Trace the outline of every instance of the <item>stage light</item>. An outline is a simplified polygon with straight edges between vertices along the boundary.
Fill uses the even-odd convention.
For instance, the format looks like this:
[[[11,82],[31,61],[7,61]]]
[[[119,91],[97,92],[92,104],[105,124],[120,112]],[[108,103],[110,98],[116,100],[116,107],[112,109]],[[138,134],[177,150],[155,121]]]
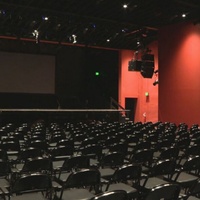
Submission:
[[[186,16],[186,14],[184,12],[182,15],[182,18],[185,18]]]
[[[49,18],[47,16],[43,16],[42,18],[44,21],[48,21]]]
[[[38,30],[34,30],[32,33],[32,34],[35,38],[37,44],[38,43],[39,31]]]
[[[123,7],[125,9],[129,6],[126,4],[124,4]]]
[[[154,71],[155,74],[158,73],[158,69]]]
[[[73,34],[72,36],[73,40],[74,45],[76,42],[77,44],[77,39],[76,41],[77,36]]]
[[[158,80],[157,80],[152,84],[155,86],[160,83],[159,82]]]

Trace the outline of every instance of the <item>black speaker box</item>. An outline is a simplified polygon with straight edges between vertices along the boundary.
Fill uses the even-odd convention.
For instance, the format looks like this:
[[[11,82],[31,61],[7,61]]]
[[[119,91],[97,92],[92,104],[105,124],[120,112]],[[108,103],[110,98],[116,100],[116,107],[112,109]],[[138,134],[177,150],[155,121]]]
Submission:
[[[152,77],[154,73],[154,62],[142,62],[141,68],[141,72],[140,70],[142,76],[145,78],[152,78]]]
[[[130,62],[129,60],[128,67],[128,71],[140,71],[141,69],[142,61],[135,60],[131,60]]]
[[[145,54],[143,55],[142,56],[142,61],[150,61],[154,62],[154,55],[152,54]]]

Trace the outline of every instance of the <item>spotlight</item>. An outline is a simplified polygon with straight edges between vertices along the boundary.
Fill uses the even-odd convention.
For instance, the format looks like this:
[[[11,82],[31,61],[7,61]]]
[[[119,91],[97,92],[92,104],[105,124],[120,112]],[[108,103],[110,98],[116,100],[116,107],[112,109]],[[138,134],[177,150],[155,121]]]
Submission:
[[[182,18],[185,18],[186,16],[186,14],[184,12],[182,15]]]
[[[152,84],[155,86],[160,83],[159,82],[158,80],[157,80]]]
[[[76,42],[77,44],[77,39],[76,41],[77,36],[73,34],[72,36],[73,40],[74,45]]]
[[[125,9],[129,6],[126,4],[124,4],[123,7]]]
[[[47,16],[43,16],[42,18],[44,21],[48,21],[49,18]]]
[[[38,43],[39,31],[35,29],[32,33],[32,34],[35,38],[37,44]]]
[[[154,72],[155,74],[158,73],[158,70],[155,70]]]

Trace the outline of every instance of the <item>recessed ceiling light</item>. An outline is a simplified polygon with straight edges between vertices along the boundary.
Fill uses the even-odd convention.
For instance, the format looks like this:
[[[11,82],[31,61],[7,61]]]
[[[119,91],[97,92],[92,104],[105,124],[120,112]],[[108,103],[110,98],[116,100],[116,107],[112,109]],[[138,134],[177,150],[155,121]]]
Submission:
[[[43,16],[42,18],[44,21],[48,21],[49,18],[47,16]]]
[[[124,4],[123,7],[124,8],[126,9],[128,6],[127,4]]]
[[[184,12],[182,15],[182,18],[185,18],[186,16],[186,14]]]

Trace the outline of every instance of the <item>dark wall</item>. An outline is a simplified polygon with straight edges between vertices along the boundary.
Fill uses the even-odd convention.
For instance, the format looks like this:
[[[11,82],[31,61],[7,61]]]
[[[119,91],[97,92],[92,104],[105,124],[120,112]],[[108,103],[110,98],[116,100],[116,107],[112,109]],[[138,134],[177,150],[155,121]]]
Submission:
[[[112,97],[118,100],[118,86],[119,56],[119,52],[116,50],[107,50],[103,49],[93,48],[74,46],[69,46],[56,44],[40,43],[42,42],[36,43],[33,41],[7,40],[1,40],[1,51],[12,52],[47,55],[55,55],[56,60],[55,67],[55,96],[59,101],[61,108],[109,108],[109,98]],[[94,76],[97,70],[100,74],[99,76]]]
[[[77,47],[70,46],[61,48],[57,54],[56,61],[56,93],[58,96],[62,108],[109,108],[109,98],[112,97],[117,99],[118,95],[118,51],[104,50],[100,49]],[[95,72],[99,72],[99,76],[95,76]]]

